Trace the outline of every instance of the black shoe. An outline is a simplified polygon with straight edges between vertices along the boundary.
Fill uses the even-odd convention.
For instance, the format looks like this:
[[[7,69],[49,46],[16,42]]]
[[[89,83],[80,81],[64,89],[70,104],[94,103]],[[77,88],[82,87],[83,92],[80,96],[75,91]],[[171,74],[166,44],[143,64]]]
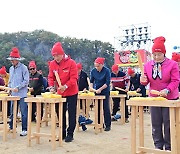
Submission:
[[[128,118],[125,118],[125,123],[129,123],[129,122]]]
[[[72,142],[72,140],[74,140],[72,136],[68,135],[67,136],[65,139],[65,142]]]
[[[111,129],[111,127],[109,126],[105,128],[104,131],[110,131]]]
[[[116,120],[113,116],[111,119],[112,123],[113,121],[117,121],[117,118]]]

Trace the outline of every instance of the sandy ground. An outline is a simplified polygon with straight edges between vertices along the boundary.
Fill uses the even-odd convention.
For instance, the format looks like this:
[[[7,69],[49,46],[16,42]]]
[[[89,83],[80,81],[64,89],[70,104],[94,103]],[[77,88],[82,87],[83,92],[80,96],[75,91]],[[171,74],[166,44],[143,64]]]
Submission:
[[[2,141],[2,136],[0,136],[0,154],[4,153],[12,154],[10,153],[17,154],[42,154],[46,154],[50,153],[54,154],[58,153],[65,154],[63,153],[82,154],[107,154],[111,153],[116,154],[130,154],[131,150],[131,127],[130,123],[125,123],[127,124],[121,125],[117,120],[116,122],[112,122],[112,127],[111,131],[107,132],[103,131],[103,132],[96,135],[92,126],[87,126],[88,129],[84,132],[81,127],[79,132],[75,131],[74,137],[74,141],[70,143],[65,143],[63,140],[63,147],[58,147],[58,143],[57,142],[57,147],[55,151],[51,151],[51,144],[48,140],[48,138],[41,138],[40,143],[41,144],[36,144],[36,140],[32,140],[32,145],[31,147],[27,147],[27,137],[20,137],[19,135],[21,128],[21,123],[18,123],[17,135],[17,139],[12,139],[10,134],[8,135],[8,139],[7,143]],[[145,146],[148,147],[153,148],[153,143],[151,135],[150,113],[144,113],[145,127],[144,126],[145,136]],[[50,132],[50,126],[46,127],[43,125],[42,129],[41,127],[41,132]],[[32,129],[36,130],[35,129],[35,123],[32,123]],[[138,131],[138,126],[137,128],[137,133]]]

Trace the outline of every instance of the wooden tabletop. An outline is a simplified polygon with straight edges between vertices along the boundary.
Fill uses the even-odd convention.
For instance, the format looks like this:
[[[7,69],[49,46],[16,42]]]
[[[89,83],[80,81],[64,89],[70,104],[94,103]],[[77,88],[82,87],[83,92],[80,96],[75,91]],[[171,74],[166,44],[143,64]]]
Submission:
[[[105,99],[105,96],[101,95],[91,96],[84,96],[78,95],[78,99]]]
[[[38,102],[36,103],[41,102],[53,103],[62,102],[66,102],[66,98],[46,98],[39,96],[37,97],[31,97],[25,98],[25,102]]]
[[[127,105],[134,106],[149,106],[164,107],[180,107],[180,101],[179,99],[177,100],[160,100],[162,101],[158,100],[152,100],[154,101],[150,100],[145,100],[139,101],[141,100],[127,100]]]
[[[18,96],[0,96],[0,100],[4,100],[8,101],[13,100],[11,101],[16,100],[20,100],[20,97]]]

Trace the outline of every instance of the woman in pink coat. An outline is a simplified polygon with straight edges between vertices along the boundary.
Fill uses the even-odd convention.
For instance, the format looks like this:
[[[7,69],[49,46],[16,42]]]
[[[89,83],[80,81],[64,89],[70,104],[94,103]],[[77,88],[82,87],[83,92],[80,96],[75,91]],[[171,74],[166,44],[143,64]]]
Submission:
[[[150,84],[150,90],[156,90],[160,91],[160,96],[167,98],[169,100],[173,100],[178,99],[179,95],[178,91],[179,79],[179,75],[178,64],[174,61],[169,59],[165,57],[166,52],[165,45],[164,46],[165,38],[161,36],[154,39],[154,43],[152,49],[153,60],[148,62],[144,66],[144,75],[142,75],[141,80],[141,84],[145,85]],[[165,147],[165,150],[171,150],[170,135],[170,127],[169,112],[169,108],[165,107],[151,107],[151,113],[152,131],[152,135],[154,142],[155,148],[163,150]],[[150,94],[151,97],[156,97],[158,96],[154,95]],[[163,131],[164,129],[164,135],[163,133],[162,129]],[[161,127],[164,125],[164,128]]]

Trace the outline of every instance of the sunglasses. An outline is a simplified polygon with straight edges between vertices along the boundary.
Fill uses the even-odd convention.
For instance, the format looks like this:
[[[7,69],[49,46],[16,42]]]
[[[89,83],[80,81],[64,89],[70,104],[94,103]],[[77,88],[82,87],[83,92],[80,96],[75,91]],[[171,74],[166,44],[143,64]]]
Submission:
[[[28,70],[35,70],[35,68],[31,68]]]

